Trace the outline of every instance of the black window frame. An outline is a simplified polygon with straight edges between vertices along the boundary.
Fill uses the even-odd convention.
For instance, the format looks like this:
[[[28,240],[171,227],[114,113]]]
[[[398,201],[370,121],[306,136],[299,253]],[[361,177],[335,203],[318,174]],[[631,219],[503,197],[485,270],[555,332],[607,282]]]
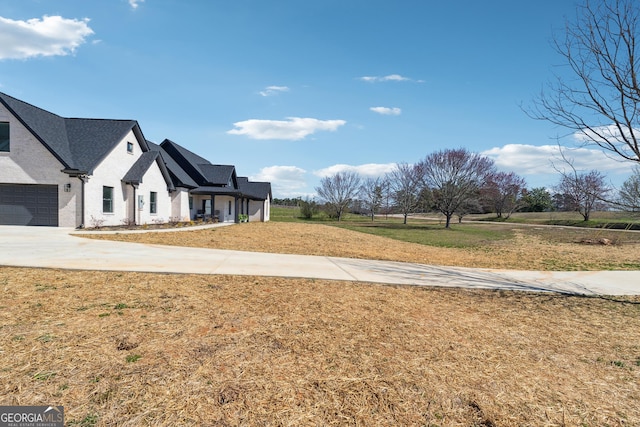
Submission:
[[[150,214],[157,214],[157,194],[159,193],[151,191],[150,194],[149,200],[149,204]]]
[[[0,122],[0,152],[10,152],[10,122]]]
[[[103,186],[103,213],[114,213],[114,202],[113,204],[114,196],[114,187]]]
[[[133,154],[134,148],[134,146],[132,142],[127,142],[127,152],[131,154]]]

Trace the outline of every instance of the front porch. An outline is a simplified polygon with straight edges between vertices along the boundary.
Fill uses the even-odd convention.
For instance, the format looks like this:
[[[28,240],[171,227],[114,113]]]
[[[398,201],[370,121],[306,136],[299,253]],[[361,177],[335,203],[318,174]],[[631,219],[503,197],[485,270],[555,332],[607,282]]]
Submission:
[[[193,220],[201,220],[225,223],[230,222],[239,223],[241,216],[246,216],[247,221],[251,218],[259,221],[263,219],[258,215],[256,216],[255,207],[251,210],[251,199],[244,197],[237,192],[224,191],[215,191],[199,189],[191,192],[189,201],[190,209],[190,218]]]

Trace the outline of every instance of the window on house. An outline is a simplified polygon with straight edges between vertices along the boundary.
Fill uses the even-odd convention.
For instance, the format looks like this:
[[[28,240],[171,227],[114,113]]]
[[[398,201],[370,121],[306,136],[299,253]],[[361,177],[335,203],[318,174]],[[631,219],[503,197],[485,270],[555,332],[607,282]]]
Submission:
[[[111,187],[103,186],[103,213],[113,213],[113,187]]]
[[[230,200],[228,203],[228,215],[231,215],[232,213],[232,203]]]
[[[9,123],[7,122],[0,122],[0,152],[9,152],[10,150],[10,142],[9,127]]]
[[[133,143],[129,142],[127,142],[127,152],[129,153],[133,153],[133,149],[134,149]]]
[[[191,196],[189,196],[189,209],[192,210],[193,210],[193,197]]]
[[[157,192],[150,192],[150,213],[152,214],[156,214],[157,212]]]

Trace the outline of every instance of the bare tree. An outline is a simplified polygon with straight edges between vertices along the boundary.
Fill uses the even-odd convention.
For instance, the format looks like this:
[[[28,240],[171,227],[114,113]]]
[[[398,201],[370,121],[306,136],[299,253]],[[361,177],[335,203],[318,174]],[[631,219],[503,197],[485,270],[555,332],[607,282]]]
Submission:
[[[560,182],[555,190],[564,195],[571,203],[573,210],[579,212],[585,221],[589,220],[591,212],[600,205],[604,205],[604,201],[610,190],[605,181],[605,176],[600,172],[593,170],[587,173],[583,172],[578,172],[574,170],[570,173],[566,173],[562,174]]]
[[[640,29],[640,3],[636,0],[586,0],[583,5],[579,6],[576,21],[567,23],[564,39],[556,40],[555,46],[558,52],[566,61],[572,74],[570,78],[557,77],[534,103],[534,107],[529,113],[532,117],[549,121],[573,131],[587,144],[593,144],[626,160],[640,162],[640,148],[638,140],[640,129],[640,85],[638,73],[640,65],[636,51],[636,43]]]
[[[503,218],[508,219],[514,211],[518,209],[521,205],[523,192],[526,188],[526,182],[523,178],[512,172],[508,173],[504,172],[499,172],[489,176],[483,192],[484,196],[494,209],[498,218]]]
[[[383,203],[383,180],[380,178],[367,178],[360,187],[360,191],[359,193],[362,200],[370,212],[372,222],[373,221],[376,213],[379,210]]]
[[[391,211],[392,205],[391,207],[392,197],[391,181],[388,174],[382,178],[381,184],[383,201],[382,203],[383,209],[385,215],[385,219],[388,219],[388,216]]]
[[[420,203],[420,197],[421,183],[419,170],[416,166],[403,162],[396,164],[395,168],[388,174],[388,177],[392,191],[392,197],[395,205],[403,215],[403,223],[406,224],[408,215],[416,210]]]
[[[445,216],[446,220],[445,228],[449,228],[451,218],[457,210],[469,205],[472,199],[477,196],[479,189],[490,175],[495,173],[494,161],[476,153],[472,153],[465,149],[447,149],[429,154],[418,166],[424,183],[431,188],[435,207]]]
[[[619,192],[619,200],[616,204],[621,206],[625,210],[632,212],[640,212],[640,166],[635,166],[633,173],[623,184]]]
[[[357,195],[361,179],[357,173],[345,171],[346,172],[340,172],[334,175],[322,178],[320,182],[320,186],[315,188],[318,194],[336,213],[339,222],[342,218],[342,215],[356,195]]]

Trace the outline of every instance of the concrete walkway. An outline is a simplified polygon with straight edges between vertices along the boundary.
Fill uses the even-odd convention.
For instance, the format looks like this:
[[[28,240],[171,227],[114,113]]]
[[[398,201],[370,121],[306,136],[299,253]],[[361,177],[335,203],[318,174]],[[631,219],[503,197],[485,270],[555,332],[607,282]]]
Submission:
[[[368,282],[391,284],[557,292],[576,294],[640,295],[640,272],[607,271],[601,272],[538,272],[445,267],[406,263],[363,260],[329,257],[260,253],[141,244],[87,239],[72,235],[76,230],[67,228],[0,226],[0,265],[7,266],[60,268],[67,269],[241,275],[295,277]]]

